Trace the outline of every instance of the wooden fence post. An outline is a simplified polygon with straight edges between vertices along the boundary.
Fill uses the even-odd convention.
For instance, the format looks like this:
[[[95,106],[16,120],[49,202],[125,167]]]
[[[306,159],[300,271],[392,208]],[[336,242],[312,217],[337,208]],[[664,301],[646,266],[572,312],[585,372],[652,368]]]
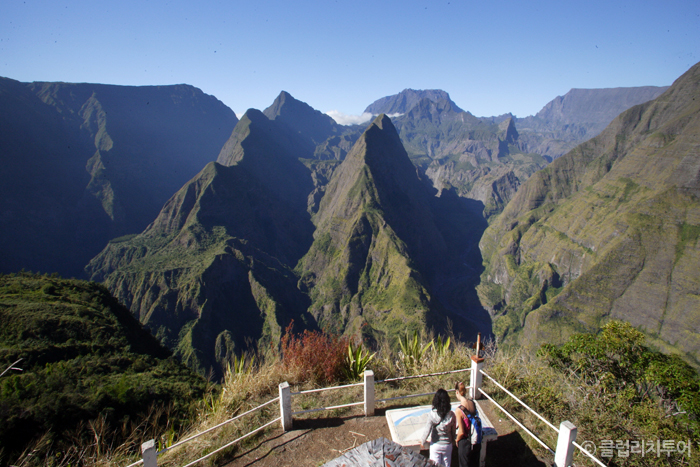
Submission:
[[[157,467],[157,452],[154,439],[144,442],[141,448],[142,452],[142,456],[143,462],[144,467]]]
[[[560,427],[555,455],[555,467],[568,467],[572,464],[574,447],[573,442],[575,441],[577,434],[577,427],[568,421],[565,421],[560,424]]]
[[[291,390],[287,381],[280,384],[279,385],[280,411],[282,427],[284,431],[289,431],[292,429],[293,417],[292,419],[291,396]]]
[[[364,399],[365,417],[374,416],[375,408],[375,395],[374,378],[374,374],[372,370],[365,370],[364,375]]]

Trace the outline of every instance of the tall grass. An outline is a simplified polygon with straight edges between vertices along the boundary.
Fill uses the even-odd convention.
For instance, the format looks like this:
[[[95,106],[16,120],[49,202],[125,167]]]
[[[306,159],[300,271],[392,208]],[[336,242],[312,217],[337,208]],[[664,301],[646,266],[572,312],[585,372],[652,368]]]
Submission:
[[[566,419],[578,426],[578,442],[589,440],[599,444],[601,440],[662,439],[686,440],[697,433],[697,414],[686,411],[683,415],[667,411],[668,405],[652,390],[646,397],[632,397],[628,386],[613,387],[605,374],[589,374],[585,377],[573,370],[554,364],[550,356],[529,354],[520,349],[501,349],[493,341],[487,342],[482,355],[485,359],[485,371],[556,426]],[[187,430],[154,433],[147,420],[134,431],[129,442],[119,446],[110,446],[98,423],[82,427],[94,434],[94,443],[78,444],[71,458],[89,459],[89,464],[103,466],[125,465],[138,459],[138,448],[142,440],[157,439],[160,446],[167,446],[208,429],[278,396],[278,387],[281,382],[288,381],[293,392],[345,383],[342,371],[318,372],[310,367],[330,368],[316,362],[305,365],[298,354],[313,342],[315,351],[347,350],[348,342],[326,336],[309,333],[298,336],[290,336],[280,349],[274,348],[240,357],[229,369],[219,391],[210,393],[199,405],[196,416]],[[409,366],[401,350],[392,348],[385,341],[366,351],[375,353],[370,365],[377,381],[408,375],[426,374],[470,368],[473,351],[467,343],[450,336],[449,341],[441,336],[439,346],[435,335],[417,334],[417,347],[425,350],[419,359],[411,359]],[[278,403],[273,403],[264,408],[160,456],[158,461],[161,466],[181,466],[210,452],[280,416]],[[468,381],[468,372],[376,384],[376,398],[381,399],[410,394],[431,393],[441,387],[451,390],[457,380]],[[484,377],[484,390],[551,447],[556,447],[556,433]],[[362,386],[340,390],[293,396],[293,411],[362,401]],[[691,458],[644,457],[614,458],[609,465],[634,466],[698,465],[697,443]],[[266,437],[263,431],[198,465],[216,465],[255,445]],[[347,408],[294,416],[296,419],[342,416],[358,408]],[[552,457],[533,440],[523,433],[524,438],[534,452],[544,458]],[[393,403],[384,407],[430,403],[432,396]],[[586,466],[590,462],[576,453],[575,463]],[[64,466],[78,463],[62,461],[47,465]],[[359,344],[354,344],[354,351],[364,348]],[[275,423],[267,432],[280,426]]]

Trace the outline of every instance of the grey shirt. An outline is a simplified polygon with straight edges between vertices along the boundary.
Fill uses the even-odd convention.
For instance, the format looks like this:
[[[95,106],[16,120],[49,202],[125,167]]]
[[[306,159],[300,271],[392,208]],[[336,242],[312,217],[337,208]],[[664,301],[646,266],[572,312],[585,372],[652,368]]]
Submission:
[[[454,444],[456,427],[456,420],[453,412],[451,410],[442,421],[434,408],[428,415],[428,419],[425,428],[421,437],[421,443],[424,444],[428,437],[431,436],[431,443],[448,444]]]

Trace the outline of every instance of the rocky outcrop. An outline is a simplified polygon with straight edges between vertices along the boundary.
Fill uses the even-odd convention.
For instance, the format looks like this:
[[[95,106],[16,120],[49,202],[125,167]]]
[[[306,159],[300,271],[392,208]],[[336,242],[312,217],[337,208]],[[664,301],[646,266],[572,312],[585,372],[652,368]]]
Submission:
[[[533,173],[546,165],[547,161],[538,155],[525,153],[522,149],[514,118],[506,117],[498,121],[474,117],[471,113],[459,111],[448,101],[432,101],[424,98],[403,116],[396,119],[396,125],[404,145],[414,163],[423,169],[437,189],[455,189],[460,196],[481,202],[484,207],[483,214],[488,218],[500,212],[518,187]],[[505,189],[505,183],[510,187]]]

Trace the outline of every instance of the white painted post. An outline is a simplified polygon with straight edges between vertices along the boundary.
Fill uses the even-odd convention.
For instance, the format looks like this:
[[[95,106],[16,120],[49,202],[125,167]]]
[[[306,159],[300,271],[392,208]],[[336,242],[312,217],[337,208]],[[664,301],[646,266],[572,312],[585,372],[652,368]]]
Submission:
[[[143,463],[144,467],[157,467],[157,452],[155,444],[155,440],[152,439],[142,444],[142,455]]]
[[[569,467],[573,461],[573,453],[574,449],[573,442],[575,441],[577,434],[577,427],[568,421],[565,421],[560,424],[560,427],[555,454],[555,467]]]
[[[279,384],[280,411],[282,427],[285,432],[291,430],[293,421],[292,417],[291,398],[291,390],[287,381]]]
[[[476,356],[471,357],[472,362],[470,378],[470,395],[473,400],[481,399],[481,393],[480,388],[482,384],[482,376],[481,371],[483,367],[484,359]]]
[[[364,399],[365,417],[374,416],[375,410],[375,393],[374,378],[374,374],[372,370],[365,370],[364,375]]]

